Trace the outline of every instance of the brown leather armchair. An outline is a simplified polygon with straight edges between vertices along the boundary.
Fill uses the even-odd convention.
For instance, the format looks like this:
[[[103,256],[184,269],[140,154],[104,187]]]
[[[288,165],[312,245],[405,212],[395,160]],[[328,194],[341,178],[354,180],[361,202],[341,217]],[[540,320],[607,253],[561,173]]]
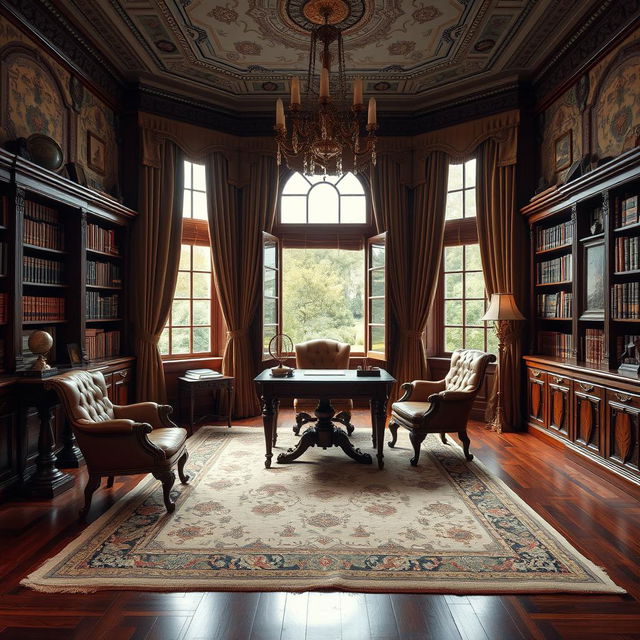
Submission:
[[[327,339],[316,339],[295,345],[296,357],[296,367],[300,369],[349,369],[350,345]],[[316,418],[310,415],[317,407],[319,400],[309,399],[296,399],[294,401],[294,410],[296,414],[296,424],[293,429],[294,433],[299,435],[301,427],[308,422],[315,422]],[[354,427],[351,423],[351,414],[353,407],[353,401],[349,399],[330,401],[336,412],[332,420],[339,422],[345,426],[349,435],[353,432]]]
[[[457,432],[462,443],[465,457],[470,462],[474,456],[468,452],[470,443],[466,430],[467,421],[474,400],[484,379],[487,365],[496,360],[495,356],[478,350],[466,349],[459,349],[452,352],[450,369],[445,379],[438,381],[418,380],[403,384],[404,394],[398,401],[393,404],[389,428],[392,434],[392,440],[388,443],[391,448],[396,445],[398,428],[402,426],[410,431],[410,438],[415,454],[410,463],[415,467],[418,463],[421,445],[428,433],[440,433],[443,444],[447,443],[445,432]]]
[[[168,419],[172,409],[169,405],[159,405],[153,402],[146,402],[123,406],[113,405],[108,397],[103,373],[82,370],[69,372],[47,380],[47,387],[55,390],[61,401],[87,465],[89,479],[85,488],[85,504],[79,515],[83,518],[89,510],[93,493],[99,487],[102,476],[108,476],[107,488],[113,487],[113,476],[149,473],[162,482],[164,502],[167,512],[173,512],[175,506],[170,497],[170,492],[175,480],[174,468],[176,464],[181,482],[185,485],[189,478],[183,472],[188,455],[185,445],[188,433]]]

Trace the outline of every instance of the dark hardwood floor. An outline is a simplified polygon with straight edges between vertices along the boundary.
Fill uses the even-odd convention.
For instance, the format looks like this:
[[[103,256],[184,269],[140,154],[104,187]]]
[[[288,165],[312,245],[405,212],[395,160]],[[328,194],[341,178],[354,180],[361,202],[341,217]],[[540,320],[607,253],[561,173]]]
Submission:
[[[401,594],[369,594],[334,592],[288,593],[164,593],[106,591],[88,595],[37,593],[19,586],[20,579],[67,544],[82,528],[77,519],[85,476],[82,470],[75,488],[51,501],[14,501],[0,506],[0,639],[12,639],[171,639],[360,640],[463,639],[475,640],[548,639],[605,640],[640,639],[640,490],[620,481],[614,481],[577,457],[526,434],[492,434],[478,424],[470,429],[473,453],[596,564],[605,567],[610,576],[630,593],[624,596],[564,595],[488,596],[464,596]],[[95,519],[132,487],[140,478],[117,478],[113,492],[101,488],[95,494],[89,520]],[[366,424],[367,413],[356,412],[355,426]],[[244,424],[260,424],[255,419]]]

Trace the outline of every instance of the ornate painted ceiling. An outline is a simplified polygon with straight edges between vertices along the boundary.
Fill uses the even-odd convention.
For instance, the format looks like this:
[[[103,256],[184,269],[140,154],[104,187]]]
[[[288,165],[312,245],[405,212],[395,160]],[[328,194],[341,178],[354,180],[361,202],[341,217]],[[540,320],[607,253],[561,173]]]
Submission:
[[[350,9],[344,23],[345,63],[348,77],[363,76],[365,93],[379,98],[382,106],[399,111],[414,110],[428,104],[514,82],[520,75],[533,72],[597,3],[583,0],[345,0]],[[305,76],[308,63],[310,24],[304,15],[305,0],[59,0],[60,4],[126,78],[236,109],[259,109],[273,103],[274,96],[286,93],[290,75]]]

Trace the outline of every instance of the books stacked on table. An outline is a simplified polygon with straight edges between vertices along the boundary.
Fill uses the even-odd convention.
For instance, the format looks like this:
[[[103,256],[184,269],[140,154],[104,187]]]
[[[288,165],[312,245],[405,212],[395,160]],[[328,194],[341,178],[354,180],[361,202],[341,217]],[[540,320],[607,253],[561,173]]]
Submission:
[[[193,380],[201,380],[215,378],[223,376],[220,372],[210,369],[206,368],[200,369],[193,369],[185,371],[184,377]]]

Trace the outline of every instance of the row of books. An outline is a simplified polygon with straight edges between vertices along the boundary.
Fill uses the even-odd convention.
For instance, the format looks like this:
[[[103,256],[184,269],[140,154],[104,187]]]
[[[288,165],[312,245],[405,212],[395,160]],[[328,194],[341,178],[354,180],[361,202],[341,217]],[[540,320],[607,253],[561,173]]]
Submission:
[[[537,317],[544,318],[572,318],[572,299],[573,295],[569,292],[562,291],[557,293],[537,295]]]
[[[563,256],[537,264],[537,283],[542,284],[571,281],[572,277],[572,255],[568,254]]]
[[[28,256],[23,256],[23,278],[26,283],[61,284],[64,282],[64,267],[63,263],[59,261]]]
[[[627,363],[632,363],[640,361],[640,336],[635,335],[616,336],[616,354],[620,361],[620,364]]]
[[[23,321],[57,321],[65,319],[65,302],[64,298],[57,297],[23,296]]]
[[[116,242],[115,231],[111,229],[106,229],[96,224],[90,224],[87,225],[87,248],[114,255],[119,255],[119,251]]]
[[[4,242],[0,242],[0,275],[7,275],[8,269],[8,247],[7,242],[2,241]]]
[[[540,353],[544,355],[548,355],[553,357],[566,358],[572,357],[573,345],[573,339],[571,334],[554,331],[540,331],[538,334],[538,348]]]
[[[86,354],[90,360],[105,358],[120,354],[120,331],[106,331],[102,329],[93,329],[87,328],[85,331]]]
[[[620,272],[640,269],[640,237],[636,236],[630,237],[620,237],[616,238],[615,255],[615,271]]]
[[[87,291],[86,296],[86,315],[88,319],[113,319],[118,318],[119,306],[119,295],[116,294],[107,296],[100,295],[98,291]]]
[[[640,282],[629,282],[631,283],[614,284],[612,289],[611,310],[612,317],[618,319],[640,319]]]
[[[8,302],[7,293],[0,293],[0,324],[5,324],[8,320]]]
[[[27,200],[25,203],[25,213],[23,229],[23,240],[25,243],[41,247],[59,250],[64,250],[64,234],[62,224],[61,226],[58,212],[54,209],[32,201]]]
[[[548,250],[557,247],[567,245],[572,243],[574,226],[571,220],[549,228],[538,228],[536,231],[536,250],[541,251]]]
[[[604,332],[599,329],[585,329],[585,347],[584,356],[586,364],[598,365],[602,362],[605,350],[605,339]]]
[[[87,261],[86,266],[86,283],[90,285],[103,286],[120,286],[122,282],[121,277],[121,270],[120,265],[107,262],[91,261]]]
[[[621,197],[614,198],[614,224],[616,228],[628,226],[636,223],[640,221],[638,214],[638,195],[631,196]]]

